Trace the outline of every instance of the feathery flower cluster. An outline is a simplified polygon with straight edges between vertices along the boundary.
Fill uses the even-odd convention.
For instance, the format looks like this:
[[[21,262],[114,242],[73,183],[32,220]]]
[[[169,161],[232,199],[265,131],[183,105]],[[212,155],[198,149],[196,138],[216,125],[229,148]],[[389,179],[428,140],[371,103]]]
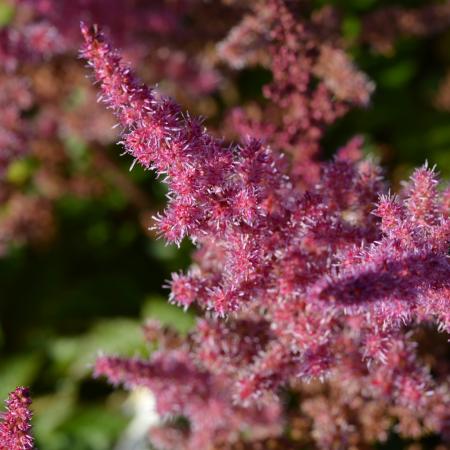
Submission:
[[[0,449],[5,450],[32,450],[34,447],[34,440],[31,434],[31,419],[32,415],[30,409],[31,400],[28,389],[23,387],[19,387],[10,394],[6,404],[6,412],[0,416]]]
[[[98,360],[96,373],[129,387],[145,385],[155,392],[159,413],[187,417],[190,426],[175,437],[172,422],[151,435],[161,448],[195,448],[199,441],[206,450],[234,441],[229,436],[241,436],[243,422],[229,419],[243,407],[251,417],[253,408],[259,408],[258,421],[268,416],[260,411],[281,409],[279,391],[285,389],[302,394],[305,383],[326,380],[329,386],[338,386],[334,410],[320,396],[302,405],[303,413],[313,419],[313,439],[318,447],[327,449],[337,440],[342,445],[357,420],[349,417],[348,427],[325,430],[324,424],[334,422],[340,407],[354,411],[359,408],[351,401],[374,402],[370,423],[377,423],[377,414],[388,409],[391,416],[404,417],[412,410],[418,426],[404,434],[418,436],[429,430],[444,435],[448,432],[450,401],[448,374],[433,374],[419,356],[412,332],[432,323],[447,334],[450,330],[449,311],[450,267],[448,257],[450,231],[448,192],[440,193],[436,173],[425,165],[416,171],[398,196],[389,196],[377,165],[362,158],[358,137],[339,150],[333,162],[318,164],[319,177],[305,190],[296,183],[296,165],[289,165],[284,157],[253,138],[236,147],[210,135],[198,120],[182,113],[180,107],[163,94],[140,83],[96,27],[82,26],[85,44],[81,53],[93,70],[101,90],[101,99],[115,114],[123,130],[122,142],[134,161],[164,177],[169,189],[167,210],[157,218],[157,228],[168,242],[178,243],[188,235],[196,245],[195,263],[187,274],[175,274],[171,282],[171,301],[185,308],[194,305],[210,313],[198,321],[188,340],[174,350],[154,353],[148,361],[103,357]],[[282,7],[283,30],[295,28],[288,8]],[[374,438],[383,439],[392,421],[386,421]],[[246,439],[258,441],[259,436],[251,430]],[[292,42],[296,31],[279,38]],[[214,404],[223,415],[208,413]],[[283,66],[288,69],[291,58],[289,51]],[[235,403],[224,405],[224,400],[232,397]],[[281,413],[278,424],[286,419]]]
[[[211,373],[198,367],[188,352],[182,349],[169,350],[165,349],[152,355],[151,361],[110,357],[101,357],[96,361],[95,376],[106,375],[113,384],[123,383],[126,387],[142,386],[150,388],[156,397],[158,414],[169,421],[168,428],[164,427],[159,430],[154,430],[154,441],[159,442],[159,446],[169,449],[168,440],[177,438],[177,442],[184,442],[183,449],[206,449],[214,442],[230,442],[237,441],[240,433],[248,433],[262,437],[272,434],[277,434],[281,432],[280,406],[274,402],[261,408],[255,407],[246,408],[234,405],[229,395],[229,382],[226,376]],[[189,432],[170,425],[171,418],[180,416],[188,419],[191,425]]]
[[[320,170],[317,161],[320,150],[320,142],[327,127],[345,114],[353,106],[367,106],[374,86],[367,76],[358,70],[340,46],[339,36],[340,19],[336,11],[328,6],[305,15],[304,7],[293,5],[289,8],[283,0],[272,0],[265,2],[255,2],[254,10],[237,25],[219,47],[222,57],[234,65],[238,62],[240,66],[257,62],[270,67],[274,80],[264,88],[264,94],[271,102],[258,120],[252,119],[240,107],[231,114],[232,127],[241,135],[250,135],[292,154],[294,168],[290,176],[298,176],[306,184],[316,181]],[[269,52],[262,50],[268,46]]]
[[[25,61],[32,61],[36,62],[49,57],[62,51],[61,38],[56,28],[45,22],[38,22],[27,24],[20,28],[6,27],[0,30],[0,59],[1,69],[10,72],[17,70],[18,66]]]

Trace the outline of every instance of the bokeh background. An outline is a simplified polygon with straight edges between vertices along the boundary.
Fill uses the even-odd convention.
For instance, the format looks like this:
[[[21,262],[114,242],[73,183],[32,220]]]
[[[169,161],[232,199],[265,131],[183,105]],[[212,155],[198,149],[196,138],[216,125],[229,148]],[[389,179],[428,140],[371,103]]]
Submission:
[[[167,292],[163,286],[170,273],[188,267],[191,247],[186,241],[180,248],[167,246],[147,229],[151,224],[151,216],[164,206],[165,190],[151,174],[136,166],[130,171],[130,158],[122,156],[113,136],[103,140],[101,148],[84,138],[82,126],[58,135],[58,148],[64,167],[59,179],[62,184],[75,174],[101,177],[102,186],[100,190],[89,189],[80,196],[80,189],[64,189],[52,197],[52,221],[48,238],[37,240],[20,239],[9,242],[0,259],[0,399],[19,384],[31,386],[34,400],[34,425],[38,448],[46,450],[103,450],[115,448],[135,413],[136,404],[125,392],[114,390],[101,380],[92,380],[89,369],[99,351],[129,355],[146,354],[140,328],[145,318],[154,317],[186,332],[194,320],[192,314],[184,313],[166,302]],[[375,82],[376,88],[370,108],[351,112],[330,128],[323,142],[327,157],[355,133],[365,135],[367,152],[379,158],[394,187],[411,172],[412,168],[427,160],[447,178],[450,174],[450,83],[445,91],[445,78],[450,67],[450,29],[422,37],[406,36],[397,40],[394,47],[378,53],[360,42],[361,16],[393,1],[371,0],[316,1],[316,6],[336,4],[343,13],[342,32],[357,63]],[[227,77],[208,92],[179,95],[173,83],[160,78],[161,86],[186,106],[206,116],[206,122],[214,129],[228,109],[245,101],[261,99],[261,87],[270,79],[270,73],[260,66],[227,73]],[[81,77],[71,76],[75,67],[82,73],[83,64],[72,51],[52,65],[66,85],[54,93],[68,110],[93,101],[89,94],[90,82]],[[6,174],[8,186],[25,193],[38,191],[49,192],[44,183],[36,183],[36,175],[49,158],[36,151],[9,164]],[[17,6],[5,0],[0,0],[0,28],[11,26],[17,18]],[[151,54],[141,61],[143,77],[155,82],[160,74],[144,71]],[[428,1],[395,1],[405,7],[425,5]],[[394,440],[386,445],[401,449],[404,445]],[[80,17],[64,17],[77,26]],[[214,2],[205,2],[204,8],[214,8]],[[0,207],[0,219],[6,207],[4,202]],[[45,152],[49,142],[41,142]]]

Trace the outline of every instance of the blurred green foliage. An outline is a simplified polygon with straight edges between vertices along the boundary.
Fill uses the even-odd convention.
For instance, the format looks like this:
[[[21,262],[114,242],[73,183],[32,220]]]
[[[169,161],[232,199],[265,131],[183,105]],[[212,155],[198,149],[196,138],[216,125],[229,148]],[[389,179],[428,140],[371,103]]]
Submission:
[[[14,14],[14,9],[13,5],[4,0],[0,0],[0,27],[2,27],[8,24],[11,20]]]
[[[39,448],[46,450],[111,450],[128,421],[120,408],[126,396],[122,391],[114,391],[103,382],[91,378],[90,369],[98,351],[128,355],[147,354],[140,329],[141,324],[147,317],[154,317],[185,332],[193,325],[194,317],[166,303],[167,292],[161,287],[172,271],[187,268],[191,246],[187,242],[179,249],[143,235],[137,215],[117,188],[99,199],[63,198],[57,205],[59,233],[50,246],[41,249],[15,248],[7,258],[0,259],[0,395],[3,399],[18,384],[31,385],[34,399],[35,429]],[[391,5],[391,1],[363,0],[328,1],[316,0],[317,4],[336,4],[344,10],[343,33],[358,64],[376,81],[377,88],[370,108],[352,112],[329,130],[324,143],[328,156],[356,132],[367,136],[367,147],[380,158],[394,184],[408,174],[411,169],[427,160],[438,167],[445,177],[450,174],[450,117],[448,112],[438,111],[433,105],[432,99],[450,61],[450,31],[428,39],[403,39],[390,56],[378,55],[356,44],[361,29],[360,15],[381,5]],[[270,77],[263,70],[247,70],[238,79],[242,99],[261,97],[261,87]],[[134,182],[151,197],[155,207],[162,207],[164,191],[148,172],[136,167],[130,175]],[[79,137],[71,136],[66,141],[66,150],[76,165],[82,168],[92,151]],[[18,185],[25,185],[33,168],[32,161],[24,160],[13,164],[8,171],[8,180]],[[0,0],[0,26],[8,23],[14,11],[4,2]],[[111,148],[111,154],[124,173],[128,173],[129,160],[115,156],[118,148]],[[80,92],[75,92],[67,107],[79,101]],[[427,2],[405,1],[395,2],[407,6]]]

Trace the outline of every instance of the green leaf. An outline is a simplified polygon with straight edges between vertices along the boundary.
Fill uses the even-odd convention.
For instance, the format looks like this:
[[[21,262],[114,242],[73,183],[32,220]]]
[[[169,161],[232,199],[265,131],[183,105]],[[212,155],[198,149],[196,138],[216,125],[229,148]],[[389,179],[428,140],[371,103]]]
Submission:
[[[392,65],[383,71],[380,76],[380,82],[384,87],[391,88],[399,88],[403,86],[409,82],[415,75],[417,70],[417,66],[415,62],[411,60],[403,60],[396,63]]]
[[[4,1],[6,0],[0,0],[0,28],[3,27],[7,26],[12,20],[14,16],[15,10],[14,6],[11,4]]]
[[[122,318],[116,318],[109,320],[104,320],[96,324],[89,332],[82,336],[73,338],[64,338],[56,340],[52,345],[50,349],[51,356],[60,368],[67,366],[70,373],[77,378],[81,378],[89,374],[99,352],[118,354],[129,356],[138,353],[144,353],[146,348],[141,329],[141,325],[138,321]]]
[[[41,354],[30,354],[22,355],[4,359],[0,363],[0,399],[6,399],[6,398],[10,392],[20,385],[26,385],[30,384],[38,370],[41,362]]]
[[[171,327],[184,334],[189,332],[195,324],[195,315],[190,311],[184,311],[180,308],[170,304],[168,301],[160,297],[149,297],[144,306],[142,312],[143,317],[156,319],[163,324]]]

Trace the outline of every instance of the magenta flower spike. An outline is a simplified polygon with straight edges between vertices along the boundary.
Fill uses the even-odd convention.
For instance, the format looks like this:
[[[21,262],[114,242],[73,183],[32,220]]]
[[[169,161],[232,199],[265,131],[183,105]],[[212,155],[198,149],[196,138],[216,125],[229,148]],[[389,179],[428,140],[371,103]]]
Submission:
[[[2,414],[0,425],[0,450],[32,450],[34,447],[34,440],[31,434],[31,422],[32,414],[30,410],[31,400],[28,389],[24,387],[19,387],[10,394],[6,404],[6,412]]]

